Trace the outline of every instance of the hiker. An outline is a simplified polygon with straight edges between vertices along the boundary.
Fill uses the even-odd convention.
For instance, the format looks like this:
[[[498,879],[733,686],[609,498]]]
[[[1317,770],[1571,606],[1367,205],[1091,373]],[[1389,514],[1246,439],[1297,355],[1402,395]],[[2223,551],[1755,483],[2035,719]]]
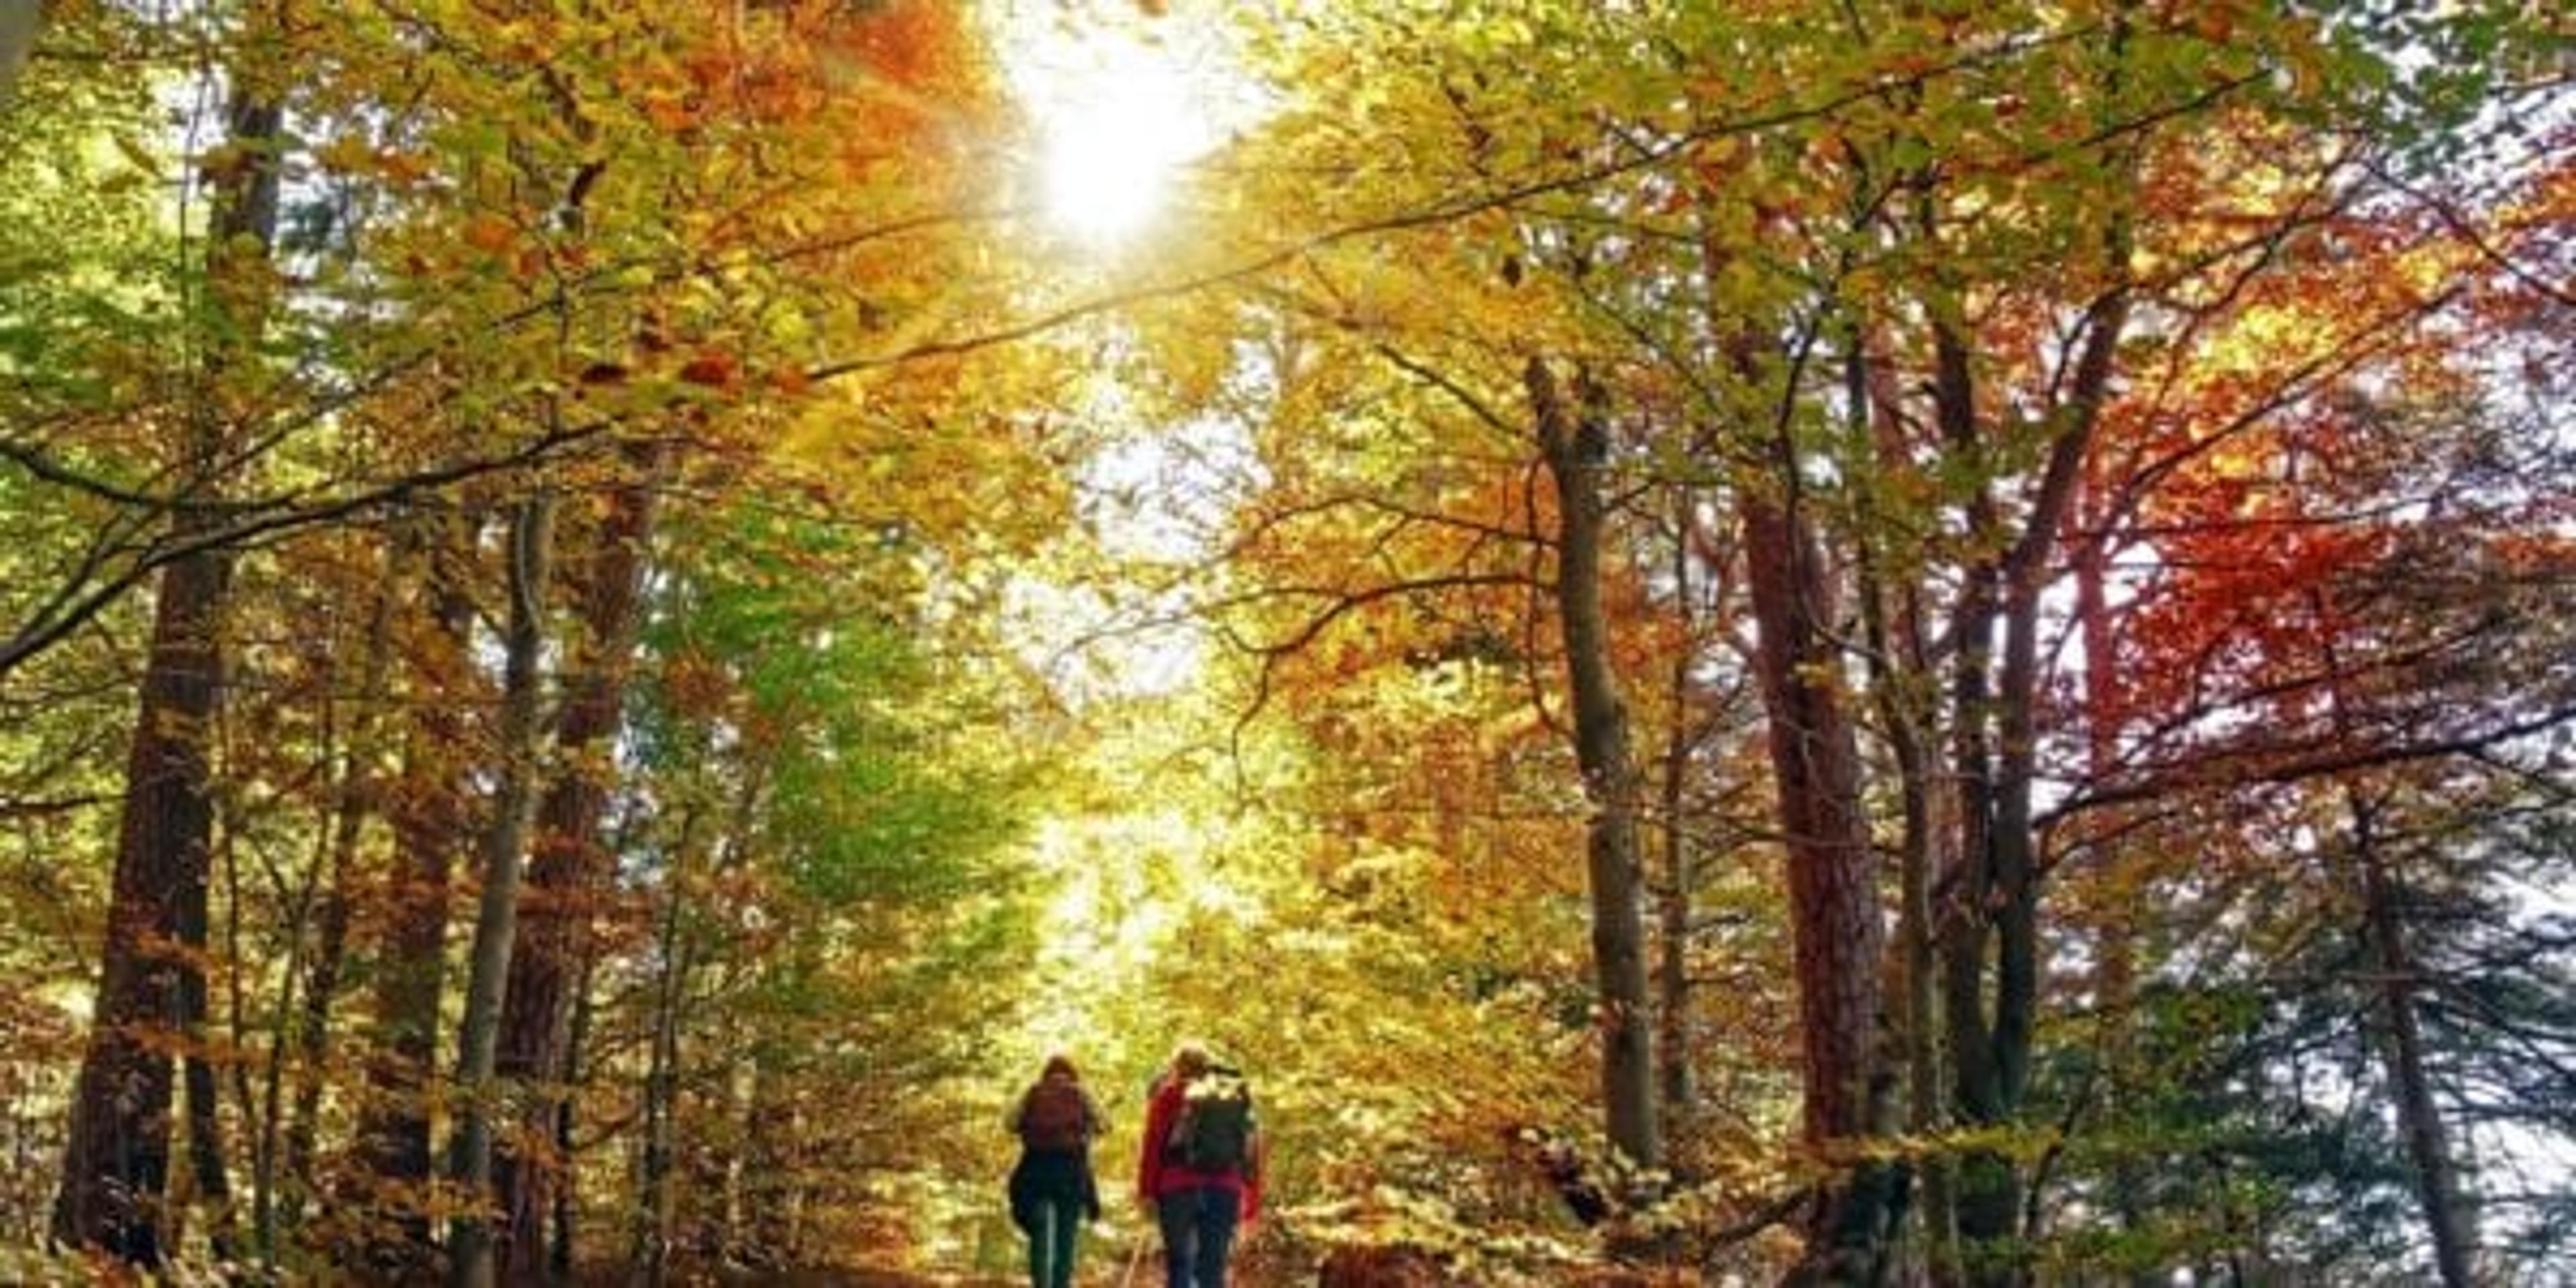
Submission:
[[[1046,1060],[1040,1078],[1017,1100],[1005,1123],[1022,1142],[1022,1153],[1007,1182],[1012,1219],[1028,1235],[1031,1288],[1071,1288],[1077,1243],[1082,1222],[1100,1218],[1100,1203],[1089,1155],[1090,1142],[1104,1130],[1104,1120],[1069,1057],[1057,1053]]]
[[[1248,1086],[1238,1071],[1218,1064],[1203,1044],[1183,1041],[1151,1093],[1138,1176],[1138,1193],[1145,1207],[1155,1213],[1163,1241],[1168,1288],[1225,1288],[1227,1260],[1238,1229],[1256,1220],[1260,1212],[1265,1148],[1252,1108]]]

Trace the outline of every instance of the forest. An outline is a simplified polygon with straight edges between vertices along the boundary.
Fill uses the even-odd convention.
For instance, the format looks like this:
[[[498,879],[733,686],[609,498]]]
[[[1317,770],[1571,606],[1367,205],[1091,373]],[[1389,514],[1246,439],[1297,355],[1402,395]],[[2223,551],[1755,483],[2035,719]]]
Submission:
[[[1022,1281],[1004,1114],[1051,1054],[1076,1062],[1107,1123],[1082,1283],[1160,1283],[1134,1181],[1151,1081],[1182,1041],[1207,1042],[1255,1089],[1269,1196],[1234,1265],[1243,1286],[2576,1285],[2576,27],[2551,3],[2377,0],[0,0],[0,1282],[1004,1285]]]

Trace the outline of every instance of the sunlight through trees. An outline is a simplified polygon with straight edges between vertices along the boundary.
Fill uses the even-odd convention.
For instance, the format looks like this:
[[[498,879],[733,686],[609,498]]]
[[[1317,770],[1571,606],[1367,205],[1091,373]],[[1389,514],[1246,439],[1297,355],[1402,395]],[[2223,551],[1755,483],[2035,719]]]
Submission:
[[[1150,1083],[1182,1039],[1205,1041],[1250,1079],[1272,1161],[1236,1270],[1248,1287],[2547,1283],[2576,1244],[2576,113],[2559,22],[2541,7],[2083,0],[2054,5],[775,0],[0,2],[0,1281],[1009,1284],[1023,1268],[1003,1114],[1048,1055],[1068,1054],[1104,1113],[1092,1278],[1152,1256],[1157,1222],[1132,1196]]]

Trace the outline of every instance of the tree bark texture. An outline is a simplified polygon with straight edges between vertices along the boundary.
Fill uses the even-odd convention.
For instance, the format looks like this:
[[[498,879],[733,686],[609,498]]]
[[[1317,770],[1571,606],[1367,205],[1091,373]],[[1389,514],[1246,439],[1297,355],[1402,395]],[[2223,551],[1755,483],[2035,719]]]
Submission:
[[[1756,667],[1768,719],[1769,747],[1785,843],[1800,1013],[1804,1094],[1802,1137],[1830,1166],[1847,1166],[1849,1147],[1877,1131],[1885,1094],[1879,1072],[1880,984],[1884,934],[1875,886],[1875,864],[1860,803],[1860,770],[1855,729],[1841,698],[1829,581],[1813,536],[1794,507],[1755,488],[1742,497],[1747,588],[1758,632]],[[1808,1245],[1797,1283],[1868,1283],[1884,1255],[1893,1179],[1884,1166],[1862,1166],[1847,1180],[1825,1185],[1807,1223]]]
[[[579,641],[567,667],[566,695],[557,726],[556,772],[538,813],[516,948],[511,958],[497,1069],[502,1079],[535,1092],[521,1100],[526,1118],[514,1141],[554,1141],[566,1087],[575,983],[590,949],[590,921],[613,876],[614,857],[600,835],[614,773],[614,743],[642,610],[642,590],[666,448],[657,444],[634,447],[576,584]],[[495,1170],[505,1218],[503,1268],[515,1283],[545,1277],[556,1186],[568,1183],[568,1158],[532,1156],[505,1148]]]
[[[202,947],[212,813],[206,740],[219,701],[221,654],[215,635],[228,572],[221,556],[199,555],[171,564],[160,579],[151,645],[131,751],[94,1022],[74,1092],[63,1184],[55,1209],[55,1236],[68,1244],[96,1247],[136,1263],[157,1264],[162,1254],[156,1209],[168,1178],[173,1077],[169,1045],[192,1025],[191,999],[203,1006],[203,974],[187,950]]]
[[[183,1061],[183,1088],[186,1113],[191,1202],[205,1209],[208,1215],[208,1253],[219,1262],[230,1262],[238,1256],[237,1224],[220,1115],[220,1090],[214,1065],[201,1051],[192,1051]],[[202,1025],[205,1012],[201,971],[190,1045],[195,1046],[203,1042]]]
[[[1638,777],[1631,762],[1628,718],[1613,672],[1601,588],[1605,515],[1600,483],[1609,451],[1608,432],[1587,382],[1577,382],[1581,409],[1567,405],[1543,359],[1531,358],[1524,372],[1543,454],[1558,497],[1556,600],[1563,632],[1578,761],[1592,813],[1586,830],[1592,942],[1602,1037],[1602,1083],[1611,1143],[1633,1163],[1648,1168],[1661,1166],[1663,1155],[1656,1105],[1638,837]]]
[[[227,554],[207,550],[174,561],[162,570],[131,745],[92,1026],[73,1094],[64,1166],[52,1220],[55,1238],[149,1266],[166,1255],[162,1205],[170,1177],[173,1040],[191,1033],[206,1013],[203,967],[213,818],[209,740],[222,695],[221,621],[231,572]],[[233,315],[214,334],[254,333],[276,215],[279,108],[246,92],[228,110],[228,139],[252,160],[211,177],[210,308]],[[184,475],[201,496],[212,494],[222,471],[229,432],[220,388],[244,341],[211,341],[196,380]],[[211,521],[195,506],[181,505],[172,521],[183,533]]]

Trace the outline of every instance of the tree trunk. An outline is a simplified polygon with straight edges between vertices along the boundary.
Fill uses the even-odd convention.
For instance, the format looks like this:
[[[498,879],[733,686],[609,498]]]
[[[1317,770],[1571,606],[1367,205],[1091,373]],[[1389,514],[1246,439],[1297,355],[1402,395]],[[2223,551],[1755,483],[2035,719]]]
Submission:
[[[536,1092],[522,1102],[527,1116],[519,1140],[552,1140],[562,1110],[576,975],[590,948],[590,920],[613,875],[614,857],[600,835],[613,773],[614,742],[641,613],[643,580],[667,447],[658,444],[634,447],[627,462],[632,472],[613,497],[580,580],[579,643],[567,666],[566,695],[557,727],[557,769],[538,816],[518,951],[511,957],[498,1068],[503,1079]],[[496,1170],[505,1216],[502,1267],[514,1283],[546,1276],[555,1186],[568,1183],[567,1159],[525,1156],[505,1149]]]
[[[1996,995],[1993,1033],[1995,1072],[2005,1103],[2018,1106],[2026,1087],[2039,988],[2038,853],[2032,818],[2038,739],[2040,604],[2061,527],[2067,523],[2090,450],[2127,310],[2126,291],[2114,289],[2090,311],[2087,338],[2071,380],[2069,400],[2059,413],[2065,425],[2055,440],[2023,529],[2003,568],[2005,645],[1995,697],[1999,766],[1994,785],[1991,872],[1997,935]]]
[[[557,1098],[552,1137],[556,1157],[569,1166],[576,1153],[576,1091],[584,1079],[582,1064],[595,1015],[595,1001],[592,990],[598,959],[596,951],[587,951],[575,976],[573,1009],[564,1057],[564,1092]],[[556,1282],[570,1282],[575,1269],[578,1195],[570,1184],[555,1186],[547,1266]]]
[[[1600,481],[1610,446],[1589,381],[1578,381],[1577,396],[1586,404],[1579,412],[1565,404],[1543,359],[1531,358],[1524,372],[1542,450],[1559,499],[1556,600],[1562,626],[1574,715],[1577,757],[1592,810],[1587,839],[1592,945],[1602,1033],[1602,1081],[1611,1143],[1631,1162],[1646,1169],[1662,1166],[1663,1152],[1656,1108],[1637,825],[1638,781],[1631,761],[1627,713],[1617,691],[1601,594],[1601,562],[1605,523]]]
[[[655,980],[649,1053],[642,1099],[642,1152],[633,1257],[638,1282],[657,1288],[666,1281],[677,1198],[673,1169],[682,1012],[693,964],[694,938],[687,932],[688,885],[697,856],[701,812],[692,808],[682,819],[670,869],[665,876],[666,892],[657,945],[660,970]]]
[[[90,1035],[73,1093],[64,1167],[53,1216],[55,1238],[142,1264],[157,1264],[167,1252],[161,1208],[169,1173],[173,1076],[168,1041],[192,1031],[205,1015],[204,956],[212,823],[208,738],[221,698],[221,622],[231,571],[226,553],[208,549],[166,564],[159,579],[150,644],[129,755],[107,926]],[[224,379],[257,331],[276,216],[279,107],[245,91],[228,110],[228,139],[248,161],[208,178],[214,208],[209,235],[209,308],[224,316],[208,327],[210,350],[197,377],[184,475],[203,498],[213,493],[226,467],[229,413],[221,405]],[[212,521],[196,504],[181,504],[172,523],[182,538]]]
[[[1871,690],[1897,776],[1902,817],[1897,957],[1903,982],[1902,1017],[1907,1067],[1907,1130],[1919,1139],[1930,1139],[1943,1125],[1936,953],[1931,893],[1940,843],[1930,711],[1918,695],[1928,692],[1919,599],[1915,590],[1891,591],[1881,568],[1881,554],[1864,541],[1858,567],[1860,605],[1872,674]],[[1950,1163],[1935,1150],[1911,1164],[1920,1197],[1921,1259],[1936,1282],[1953,1273],[1956,1257]],[[1867,371],[1855,336],[1849,375],[1856,415],[1868,415]],[[1893,460],[1897,444],[1881,444],[1882,461]]]
[[[2355,855],[2362,869],[2370,938],[2379,968],[2380,989],[2388,1020],[2387,1071],[2395,1091],[2420,1202],[2435,1249],[2437,1266],[2445,1288],[2468,1288],[2473,1283],[2476,1242],[2474,1214],[2460,1188],[2426,1064],[2419,1015],[2415,967],[2405,942],[2400,889],[2377,839],[2373,806],[2356,790],[2350,793]]]
[[[1875,887],[1875,865],[1860,804],[1860,775],[1855,728],[1841,702],[1830,587],[1819,550],[1791,498],[1776,499],[1755,486],[1741,497],[1748,590],[1758,631],[1756,667],[1768,718],[1769,746],[1785,843],[1800,1011],[1804,1091],[1803,1140],[1829,1166],[1852,1166],[1851,1148],[1878,1130],[1886,1092],[1879,1070],[1880,981],[1884,935]],[[1896,1179],[1885,1165],[1860,1164],[1847,1179],[1824,1186],[1806,1224],[1807,1250],[1791,1282],[1814,1284],[1872,1283],[1885,1256]],[[1794,485],[1787,477],[1764,486]]]
[[[1944,1126],[1936,925],[1931,894],[1947,834],[1937,782],[1938,717],[1928,653],[1919,562],[1909,553],[1883,545],[1875,524],[1856,546],[1855,576],[1874,703],[1896,772],[1901,814],[1897,965],[1903,988],[1901,1018],[1907,1069],[1906,1129],[1919,1140],[1931,1140]],[[1854,450],[1872,455],[1872,478],[1893,477],[1908,468],[1899,383],[1887,364],[1873,360],[1868,320],[1855,315],[1845,327],[1844,390]],[[1953,1168],[1944,1153],[1933,1148],[1910,1162],[1920,1236],[1918,1275],[1936,1284],[1954,1281],[1957,1265]]]
[[[2097,783],[2117,772],[2121,682],[2117,674],[2117,644],[2109,601],[2110,507],[2099,479],[2092,479],[2086,490],[2103,503],[2088,504],[2083,539],[2073,552],[2075,611],[2084,662],[2084,706],[2088,772]],[[2135,1001],[2135,956],[2129,907],[2105,907],[2096,921],[2092,985],[2097,1025],[2096,1051],[2102,1070],[2104,1113],[2116,1124],[2129,1110],[2129,1081]],[[2109,1206],[2122,1231],[2135,1233],[2144,1222],[2143,1200],[2148,1182],[2132,1146],[2119,1145],[2109,1163]],[[2116,811],[2097,811],[2086,823],[2093,869],[2116,875],[2125,864],[2116,837],[2124,826]],[[2154,1270],[2139,1269],[2127,1276],[2132,1288],[2146,1288],[2164,1281]],[[2114,1136],[2125,1141],[2130,1133],[2115,1125]]]
[[[201,1053],[190,1053],[183,1062],[184,1090],[188,1130],[192,1201],[208,1212],[208,1252],[219,1264],[233,1261],[238,1255],[236,1224],[220,1119],[220,1092],[213,1064]],[[200,1017],[204,1013],[201,977],[198,1002]]]
[[[0,4],[0,111],[4,111],[10,106],[24,68],[45,24],[46,9],[51,0],[10,0]]]
[[[504,687],[498,749],[499,767],[482,858],[483,878],[459,1033],[455,1143],[451,1177],[467,1206],[454,1220],[449,1247],[449,1282],[457,1288],[488,1288],[496,1281],[489,1212],[493,1119],[506,1108],[496,1102],[495,1069],[505,983],[513,952],[521,872],[539,766],[540,662],[552,539],[553,499],[542,493],[521,502],[510,531],[509,622],[505,640]]]
[[[1946,1015],[1952,1038],[1956,1109],[1969,1126],[2004,1126],[2017,1115],[2026,1086],[2039,1001],[2039,867],[2031,812],[2036,773],[2040,606],[2060,529],[2069,514],[2091,448],[2128,310],[2127,291],[2115,288],[2095,302],[2041,480],[2019,532],[2001,557],[1979,556],[1964,572],[1952,690],[1962,841],[1950,895],[1941,909]],[[1958,1219],[1977,1283],[2018,1283],[2021,1271],[1976,1252],[2005,1245],[2020,1229],[2022,1178],[2001,1151],[1978,1150],[1962,1158]],[[1971,400],[1968,351],[1950,326],[1936,326],[1936,404],[1947,442],[1968,466],[1982,471],[1986,457]],[[1992,545],[2001,521],[1982,488],[1967,510],[1972,541]],[[2112,262],[2126,266],[2125,236],[2114,224]],[[1997,627],[2004,633],[2000,665],[1989,656]],[[1985,975],[1991,946],[1992,996]]]
[[[1693,620],[1690,542],[1692,497],[1689,488],[1675,488],[1673,595],[1683,635],[1670,672],[1669,710],[1660,794],[1663,877],[1657,894],[1659,921],[1659,1030],[1657,1042],[1661,1122],[1669,1156],[1688,1157],[1694,1133],[1695,1099],[1691,1063],[1691,984],[1688,966],[1696,876],[1684,814],[1696,737],[1692,719]]]
[[[2040,999],[2039,864],[2032,815],[2036,771],[2041,603],[2058,541],[2090,459],[2130,309],[2131,228],[2125,206],[2115,204],[2101,235],[2099,270],[2108,286],[2090,303],[2064,398],[2051,409],[2048,456],[2019,531],[2006,543],[1998,509],[1983,483],[1993,462],[1977,423],[1968,349],[1956,323],[1935,309],[1935,408],[1946,446],[1981,481],[1966,516],[1973,557],[1964,572],[1953,692],[1963,845],[1942,917],[1947,1019],[1952,1033],[1957,1111],[1970,1127],[2006,1127],[2018,1115],[2026,1088]],[[2020,1232],[2024,1181],[2003,1152],[1980,1149],[1962,1158],[1959,1217],[1974,1282],[2016,1284],[2026,1277],[2018,1259],[1991,1255]],[[2105,27],[2104,102],[2117,100],[2128,37],[2127,16],[2121,11]],[[1990,655],[1997,627],[2004,633],[1999,664]],[[1992,998],[1985,995],[1989,945],[1992,951]]]
[[[1944,1128],[1937,957],[1931,890],[1939,862],[1939,835],[1929,741],[1907,712],[1890,723],[1901,796],[1899,959],[1902,963],[1904,1039],[1908,1069],[1906,1122],[1917,1139],[1928,1139]],[[1937,1150],[1913,1162],[1924,1262],[1936,1282],[1946,1282],[1956,1268],[1955,1184],[1950,1160]],[[1906,671],[1910,678],[1924,675],[1918,652]]]
[[[1993,638],[1999,611],[2000,568],[1994,558],[1978,555],[1963,570],[1952,626],[1956,640],[1948,689],[1957,840],[1938,886],[1946,892],[1934,911],[1942,966],[1941,1014],[1947,1031],[1953,1114],[1967,1127],[1990,1127],[2007,1115],[1986,1012],[1986,962],[1991,937],[1994,794],[1990,731]],[[1956,1221],[1964,1252],[1972,1258],[2014,1231],[2019,1206],[2018,1181],[2007,1155],[1985,1148],[1962,1152],[1956,1167]],[[1950,324],[1935,323],[1934,402],[1945,450],[1981,481],[1988,466],[1977,424],[1971,363],[1965,343]],[[1970,547],[1992,546],[2001,519],[1982,481],[1966,507]],[[1981,1271],[1971,1277],[1981,1283],[1994,1281]]]
[[[125,800],[93,1026],[75,1088],[62,1186],[55,1209],[54,1235],[68,1244],[95,1247],[140,1264],[156,1264],[163,1254],[157,1208],[168,1178],[173,1077],[168,1042],[196,1025],[204,1004],[204,973],[193,952],[203,948],[212,812],[205,738],[220,699],[221,648],[215,637],[228,574],[223,556],[203,553],[171,563],[160,578],[150,656],[128,762]]]
[[[433,1231],[424,1211],[434,1163],[428,1093],[436,1078],[438,1012],[444,986],[449,877],[455,856],[469,846],[466,715],[478,692],[471,655],[473,555],[482,523],[462,513],[439,516],[429,542],[424,591],[429,610],[408,686],[401,789],[388,794],[387,812],[396,852],[381,905],[383,921],[370,980],[374,1035],[357,1135],[357,1162],[373,1190],[362,1199],[395,1214],[369,1225],[362,1265],[389,1278],[418,1273],[432,1254]]]

